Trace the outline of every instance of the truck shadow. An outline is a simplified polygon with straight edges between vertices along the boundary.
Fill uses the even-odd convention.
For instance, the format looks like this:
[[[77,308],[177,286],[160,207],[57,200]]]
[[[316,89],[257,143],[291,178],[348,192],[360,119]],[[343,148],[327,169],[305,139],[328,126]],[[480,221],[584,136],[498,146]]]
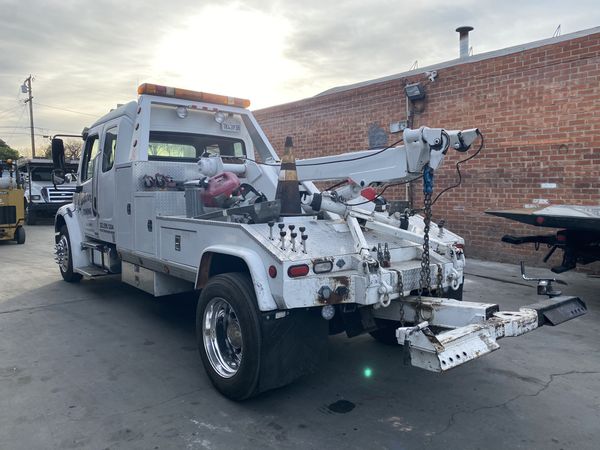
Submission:
[[[198,388],[185,396],[189,405],[210,405],[217,410],[250,417],[254,427],[263,427],[266,439],[273,442],[300,442],[318,431],[323,447],[338,446],[343,440],[352,448],[365,445],[372,447],[396,447],[401,443],[415,448],[444,436],[458,444],[465,431],[479,422],[482,426],[501,416],[502,421],[512,424],[519,423],[518,414],[502,405],[534,397],[549,385],[549,373],[539,369],[532,373],[528,366],[533,362],[511,361],[520,352],[506,340],[506,348],[444,374],[431,373],[403,365],[403,348],[380,345],[367,335],[348,340],[344,335],[330,337],[328,345],[329,357],[317,373],[304,377],[292,384],[241,403],[230,402],[214,391],[203,371],[196,349],[195,320],[197,293],[181,294],[157,299],[132,287],[122,284],[117,277],[107,277],[72,285],[59,280],[4,300],[0,305],[0,318],[8,320],[7,314],[29,313],[34,321],[41,319],[35,313],[53,311],[52,315],[76,340],[81,333],[92,333],[99,346],[117,338],[126,358],[132,348],[141,360],[150,355],[164,359],[155,365],[155,375],[169,392],[181,391],[176,379],[169,378],[170,367],[177,365],[179,380],[187,378],[189,384]],[[202,417],[204,409],[190,406],[196,416]],[[323,433],[324,429],[336,430],[331,433]],[[538,359],[534,361],[537,366],[543,366]]]

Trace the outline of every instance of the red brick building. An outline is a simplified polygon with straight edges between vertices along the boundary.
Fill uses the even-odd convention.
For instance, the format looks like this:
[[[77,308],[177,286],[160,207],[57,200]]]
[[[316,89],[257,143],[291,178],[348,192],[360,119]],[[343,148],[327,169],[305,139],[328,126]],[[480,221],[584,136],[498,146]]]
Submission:
[[[521,259],[540,265],[545,251],[535,252],[531,246],[516,247],[501,243],[500,238],[506,233],[526,233],[552,231],[545,229],[536,229],[484,214],[485,210],[552,204],[600,205],[600,27],[532,43],[454,60],[425,68],[330,90],[311,98],[255,111],[256,116],[275,147],[281,152],[286,135],[294,136],[296,156],[302,158],[369,148],[369,127],[375,124],[387,133],[389,144],[402,136],[389,133],[391,123],[407,120],[405,84],[420,82],[426,90],[426,100],[416,102],[413,129],[423,125],[453,129],[479,127],[485,137],[485,146],[479,156],[461,166],[463,177],[462,186],[443,195],[433,208],[434,221],[444,218],[448,227],[465,238],[469,256],[514,263]],[[436,174],[436,193],[456,181],[455,162],[466,155],[450,151],[443,166]],[[435,81],[431,82],[425,72],[437,70]],[[399,198],[403,198],[404,190],[394,193]],[[421,185],[417,182],[414,191],[420,193]]]

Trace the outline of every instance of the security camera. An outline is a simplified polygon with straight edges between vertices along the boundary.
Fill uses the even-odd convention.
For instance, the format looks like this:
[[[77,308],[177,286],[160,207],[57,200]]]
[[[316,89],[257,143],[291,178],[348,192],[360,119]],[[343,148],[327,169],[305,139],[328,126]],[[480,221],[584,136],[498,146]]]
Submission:
[[[431,82],[434,82],[436,77],[437,77],[437,71],[435,70],[431,70],[433,71],[429,71],[425,72],[425,73],[428,77]]]

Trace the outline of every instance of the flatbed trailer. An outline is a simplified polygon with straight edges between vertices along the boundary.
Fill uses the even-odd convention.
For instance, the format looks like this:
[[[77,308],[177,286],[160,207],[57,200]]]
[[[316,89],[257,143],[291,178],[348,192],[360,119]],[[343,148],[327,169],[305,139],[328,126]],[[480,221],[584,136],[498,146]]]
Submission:
[[[573,269],[579,264],[586,265],[600,260],[600,206],[560,205],[552,205],[536,208],[520,208],[505,210],[490,210],[485,213],[537,227],[548,228],[558,228],[558,232],[522,236],[506,235],[502,237],[502,241],[513,245],[534,244],[537,250],[541,245],[547,246],[549,250],[543,261],[547,262],[557,249],[562,250],[563,256],[561,264],[552,268],[553,273],[561,273]]]

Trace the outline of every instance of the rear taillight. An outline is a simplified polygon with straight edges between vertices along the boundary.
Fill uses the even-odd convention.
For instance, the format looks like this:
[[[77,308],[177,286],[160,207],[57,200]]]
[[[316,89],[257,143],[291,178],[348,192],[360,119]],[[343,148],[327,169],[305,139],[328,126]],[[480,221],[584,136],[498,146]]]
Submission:
[[[275,266],[271,265],[268,270],[269,276],[272,278],[276,278],[277,274],[277,270]]]
[[[305,276],[309,273],[309,266],[305,264],[300,264],[302,265],[297,265],[291,266],[289,267],[287,272],[289,277],[292,278],[300,277]]]

